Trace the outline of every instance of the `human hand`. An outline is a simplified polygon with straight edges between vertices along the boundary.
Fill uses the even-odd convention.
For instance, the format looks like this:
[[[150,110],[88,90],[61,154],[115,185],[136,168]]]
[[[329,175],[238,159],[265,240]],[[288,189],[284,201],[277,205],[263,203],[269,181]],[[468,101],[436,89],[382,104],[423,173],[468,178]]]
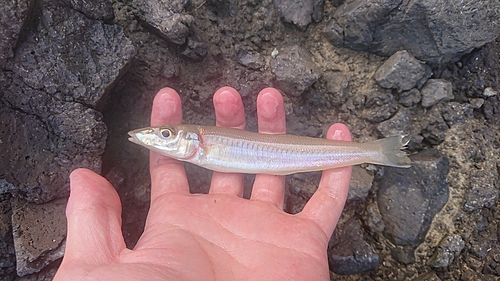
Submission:
[[[250,200],[243,199],[243,176],[238,174],[213,173],[209,194],[190,194],[183,163],[151,151],[150,161],[151,181],[151,204],[143,234],[133,250],[127,249],[121,231],[121,205],[118,195],[109,182],[100,176],[86,169],[75,170],[70,176],[71,192],[66,211],[68,226],[65,256],[54,280],[329,280],[328,260],[326,252],[329,239],[341,213],[347,196],[351,167],[338,168],[324,171],[318,189],[300,213],[293,215],[283,212],[284,176],[256,175]],[[285,133],[286,129],[283,100],[279,92],[270,87],[261,91],[257,100],[258,126],[261,133]],[[245,118],[241,98],[234,88],[225,87],[218,90],[214,96],[217,125],[245,129]],[[154,100],[151,121],[152,126],[182,123],[181,99],[173,89],[165,88],[158,93]],[[333,124],[328,131],[327,139],[350,140],[350,133],[343,124]]]

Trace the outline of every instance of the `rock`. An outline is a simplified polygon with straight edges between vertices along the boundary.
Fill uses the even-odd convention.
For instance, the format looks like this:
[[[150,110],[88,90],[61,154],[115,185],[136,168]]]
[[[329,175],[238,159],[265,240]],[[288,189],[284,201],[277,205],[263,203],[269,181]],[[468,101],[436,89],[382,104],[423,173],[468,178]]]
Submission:
[[[90,19],[97,20],[102,20],[109,23],[114,19],[113,0],[88,0],[84,1],[72,0],[43,0],[46,5],[50,5],[65,6],[70,7],[75,10],[82,13]]]
[[[490,97],[495,96],[499,93],[493,89],[494,88],[488,87],[484,89],[483,96],[487,98]]]
[[[395,260],[404,264],[410,264],[415,263],[415,250],[413,246],[405,245],[407,246],[397,246],[393,248],[391,248],[391,255]]]
[[[237,0],[208,0],[206,4],[213,10],[215,14],[219,15],[222,17],[234,17],[238,15],[239,1]],[[204,4],[200,4],[200,6],[202,5]]]
[[[478,109],[482,107],[485,101],[484,99],[480,98],[473,98],[469,100],[469,102],[473,109]]]
[[[377,130],[385,137],[400,135],[410,135],[411,131],[410,130],[412,115],[409,109],[405,108],[400,108],[398,112],[392,117],[388,120],[382,122],[377,126]]]
[[[454,98],[452,90],[452,83],[448,81],[440,79],[429,79],[421,90],[422,98],[422,106],[429,107],[443,101],[448,101]]]
[[[421,94],[419,90],[414,88],[408,91],[405,91],[399,94],[399,101],[403,106],[410,107],[417,104],[421,101]]]
[[[184,13],[184,7],[188,1],[186,0],[178,0],[168,1],[162,0],[142,1],[134,0],[134,3],[138,10],[137,15],[139,19],[158,31],[170,41],[175,44],[181,45],[185,43],[189,33],[190,27],[194,19],[193,16]]]
[[[498,199],[499,195],[499,191],[494,182],[498,180],[498,174],[493,170],[483,170],[481,171],[475,171],[471,172],[470,179],[470,190],[465,199],[464,210],[471,212],[478,211],[483,208],[491,208],[497,204]]]
[[[0,5],[0,70],[6,66],[6,60],[10,58],[14,57],[14,48],[17,43],[21,29],[36,1],[32,0],[25,1],[19,0],[12,0],[8,1],[2,1],[2,5]]]
[[[440,104],[439,108],[442,116],[446,123],[450,127],[458,123],[465,123],[469,119],[473,118],[473,110],[472,106],[468,103],[449,102],[445,104]]]
[[[441,115],[440,110],[436,107],[432,107],[423,117],[420,121],[421,127],[421,134],[428,143],[433,144],[438,144],[444,141],[446,132],[450,129],[449,128],[446,122]]]
[[[372,186],[373,178],[374,180],[374,175],[370,172],[358,166],[353,166],[352,174],[350,184],[348,195],[348,200],[363,200],[368,194]]]
[[[321,176],[321,172],[313,172],[309,173],[301,173],[293,174],[286,178],[286,185],[291,188],[285,189],[287,193],[285,197],[287,199],[284,210],[289,213],[295,214],[301,211],[310,198],[314,193],[317,189]]]
[[[11,276],[15,275],[16,268],[16,264],[15,251],[13,241],[11,221],[11,214],[10,195],[0,195],[0,277],[7,276]]]
[[[454,235],[449,235],[442,239],[439,244],[437,249],[434,255],[429,262],[432,267],[437,268],[447,267],[451,265],[457,256],[458,256],[465,246],[465,243],[461,237],[456,234],[452,234]]]
[[[187,39],[187,43],[184,50],[181,53],[183,57],[191,60],[197,62],[202,61],[207,55],[207,47],[204,43],[196,41],[191,37]]]
[[[274,75],[279,88],[287,94],[294,96],[299,96],[308,88],[320,78],[320,68],[312,61],[312,56],[309,51],[297,45],[283,47],[279,50],[279,54],[275,59],[271,59],[271,70]]]
[[[238,44],[238,45],[235,46],[236,55],[239,63],[251,69],[257,70],[261,69],[265,67],[265,61],[263,57],[257,52],[248,48],[246,48]]]
[[[356,50],[370,51],[383,56],[389,56],[400,50],[407,50],[420,60],[436,63],[458,60],[463,54],[494,40],[499,34],[499,23],[490,19],[500,18],[500,2],[493,0],[486,1],[478,0],[470,0],[465,6],[459,2],[451,1],[436,1],[402,2],[398,0],[384,0],[376,2],[365,0],[345,1],[335,11],[331,21],[325,30],[326,37],[333,45],[346,47]]]
[[[328,100],[331,104],[331,106],[338,106],[344,104],[347,100],[349,96],[348,85],[349,87],[349,77],[344,74],[340,72],[327,71],[323,74],[322,79],[326,81],[326,87],[325,89]]]
[[[448,186],[446,181],[446,177],[449,169],[448,159],[441,155],[435,150],[429,149],[412,156],[413,163],[411,168],[407,169],[401,169],[389,167],[384,168],[384,175],[379,179],[378,184],[377,203],[385,225],[384,234],[392,243],[402,246],[408,245],[414,247],[420,244],[423,240],[430,226],[432,220],[438,211],[440,211],[448,199]]]
[[[482,108],[483,110],[484,117],[491,122],[496,122],[493,120],[500,120],[500,96],[493,96],[493,97],[486,99]]]
[[[429,67],[413,57],[411,54],[406,51],[398,51],[389,58],[384,63],[374,74],[374,78],[379,84],[381,86],[385,88],[391,88],[396,89],[399,91],[406,91],[411,89],[417,85],[423,85],[425,82],[432,74],[430,67]]]
[[[0,145],[0,173],[3,178],[0,182],[0,193],[11,193],[20,195],[32,202],[46,202],[58,196],[68,196],[69,181],[67,177],[72,169],[80,165],[99,170],[101,165],[95,154],[87,150],[90,155],[79,154],[74,152],[75,159],[68,163],[62,163],[62,167],[54,161],[47,161],[47,159],[57,159],[58,151],[63,152],[50,138],[57,140],[56,136],[52,135],[44,123],[34,115],[29,115],[7,108],[0,103],[0,140],[10,140],[11,146]],[[82,159],[94,160],[90,163],[84,164]],[[67,142],[61,141],[59,145],[63,146]],[[27,169],[31,173],[26,173]]]
[[[64,253],[64,244],[66,232],[66,216],[65,218],[66,199],[58,200],[43,204],[32,204],[20,199],[12,199],[12,219],[14,243],[16,251],[17,273],[20,277],[37,272],[44,268],[48,264],[62,257]]]
[[[100,156],[104,150],[106,139],[106,127],[99,112],[89,107],[97,107],[135,53],[135,49],[119,27],[106,25],[98,21],[90,20],[79,13],[67,8],[49,6],[41,10],[41,18],[36,30],[31,30],[17,49],[18,54],[13,61],[13,71],[8,74],[7,84],[3,84],[3,95],[0,99],[0,136],[14,145],[8,146],[0,146],[0,173],[5,183],[0,185],[0,192],[11,192],[31,202],[41,203],[68,195],[69,173],[77,167],[86,167],[98,172],[101,167]]]
[[[377,204],[372,202],[369,202],[366,208],[366,213],[363,218],[364,222],[364,225],[368,227],[367,228],[370,234],[373,235],[377,233],[381,233],[384,230],[385,226]]]
[[[413,279],[411,280],[414,281],[441,281],[441,279],[437,276],[435,272],[430,271],[420,275]]]
[[[377,123],[389,119],[397,110],[397,104],[390,90],[384,89],[378,89],[374,88],[367,91],[364,105],[364,109],[362,112],[362,117],[371,122]]]
[[[294,24],[301,29],[305,30],[312,20],[317,22],[321,20],[322,16],[321,12],[323,8],[323,0],[274,0],[274,4],[276,8],[279,12],[283,21],[287,23],[291,23]]]
[[[375,269],[379,262],[379,256],[375,252],[372,246],[365,241],[363,235],[360,225],[356,220],[351,218],[344,224],[335,230],[342,232],[336,235],[339,237],[333,241],[330,246],[330,253],[329,257],[330,269],[335,273],[341,275],[357,274]]]
[[[101,22],[87,19],[81,14],[66,8],[60,8],[48,7],[42,11],[42,17],[37,31],[29,34],[27,39],[19,46],[14,63],[14,71],[29,88],[22,93],[24,101],[28,103],[31,98],[32,92],[42,91],[58,100],[67,102],[71,101],[78,102],[95,107],[112,85],[125,69],[128,63],[135,54],[135,48],[125,36],[120,27],[103,24]],[[18,95],[19,89],[11,89],[17,92],[12,95]],[[11,97],[11,102],[19,98]]]

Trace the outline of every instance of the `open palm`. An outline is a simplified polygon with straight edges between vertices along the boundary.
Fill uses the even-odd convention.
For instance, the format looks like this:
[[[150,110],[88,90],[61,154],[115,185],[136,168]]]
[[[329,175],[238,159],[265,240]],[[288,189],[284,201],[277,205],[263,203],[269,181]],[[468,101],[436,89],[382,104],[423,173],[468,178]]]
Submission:
[[[228,174],[213,172],[210,194],[190,194],[183,164],[151,151],[151,205],[144,232],[133,250],[126,249],[121,230],[121,205],[117,194],[111,185],[103,178],[89,170],[81,169],[74,171],[71,176],[71,194],[67,209],[68,232],[65,256],[56,276],[57,280],[329,280],[329,275],[326,251],[328,243],[346,199],[350,175],[350,167],[329,170],[324,172],[319,187],[302,212],[292,215],[283,212],[284,180],[283,176],[257,175],[254,184],[250,200],[243,199],[243,177],[239,174]],[[263,133],[284,133],[286,127],[282,96],[276,90],[268,88],[260,92],[257,102],[259,131]],[[224,87],[214,95],[217,125],[245,129],[245,120],[241,98],[235,89]],[[153,104],[152,125],[169,124],[178,124],[182,122],[180,98],[174,90],[166,88],[159,92]],[[350,140],[350,135],[346,127],[335,123],[328,132],[327,138]]]

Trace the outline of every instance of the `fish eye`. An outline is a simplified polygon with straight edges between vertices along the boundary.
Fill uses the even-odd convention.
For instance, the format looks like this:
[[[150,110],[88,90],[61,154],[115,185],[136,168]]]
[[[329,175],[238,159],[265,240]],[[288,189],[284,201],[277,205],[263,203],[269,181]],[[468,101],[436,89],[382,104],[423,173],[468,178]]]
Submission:
[[[166,129],[162,129],[160,132],[161,136],[165,138],[168,138],[172,136],[173,134],[172,130],[167,128]]]

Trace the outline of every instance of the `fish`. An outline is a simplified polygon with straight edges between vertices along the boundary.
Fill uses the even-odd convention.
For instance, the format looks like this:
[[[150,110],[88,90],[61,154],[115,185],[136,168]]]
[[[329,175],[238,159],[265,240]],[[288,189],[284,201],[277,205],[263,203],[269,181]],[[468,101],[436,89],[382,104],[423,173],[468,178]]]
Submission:
[[[188,162],[217,172],[257,174],[284,175],[302,172],[317,171],[346,166],[368,163],[395,167],[406,168],[411,167],[411,160],[404,150],[410,139],[403,135],[385,138],[366,143],[332,140],[285,134],[264,134],[226,127],[183,124],[181,125],[167,125],[137,129],[129,132],[130,141],[166,156],[182,161]]]

